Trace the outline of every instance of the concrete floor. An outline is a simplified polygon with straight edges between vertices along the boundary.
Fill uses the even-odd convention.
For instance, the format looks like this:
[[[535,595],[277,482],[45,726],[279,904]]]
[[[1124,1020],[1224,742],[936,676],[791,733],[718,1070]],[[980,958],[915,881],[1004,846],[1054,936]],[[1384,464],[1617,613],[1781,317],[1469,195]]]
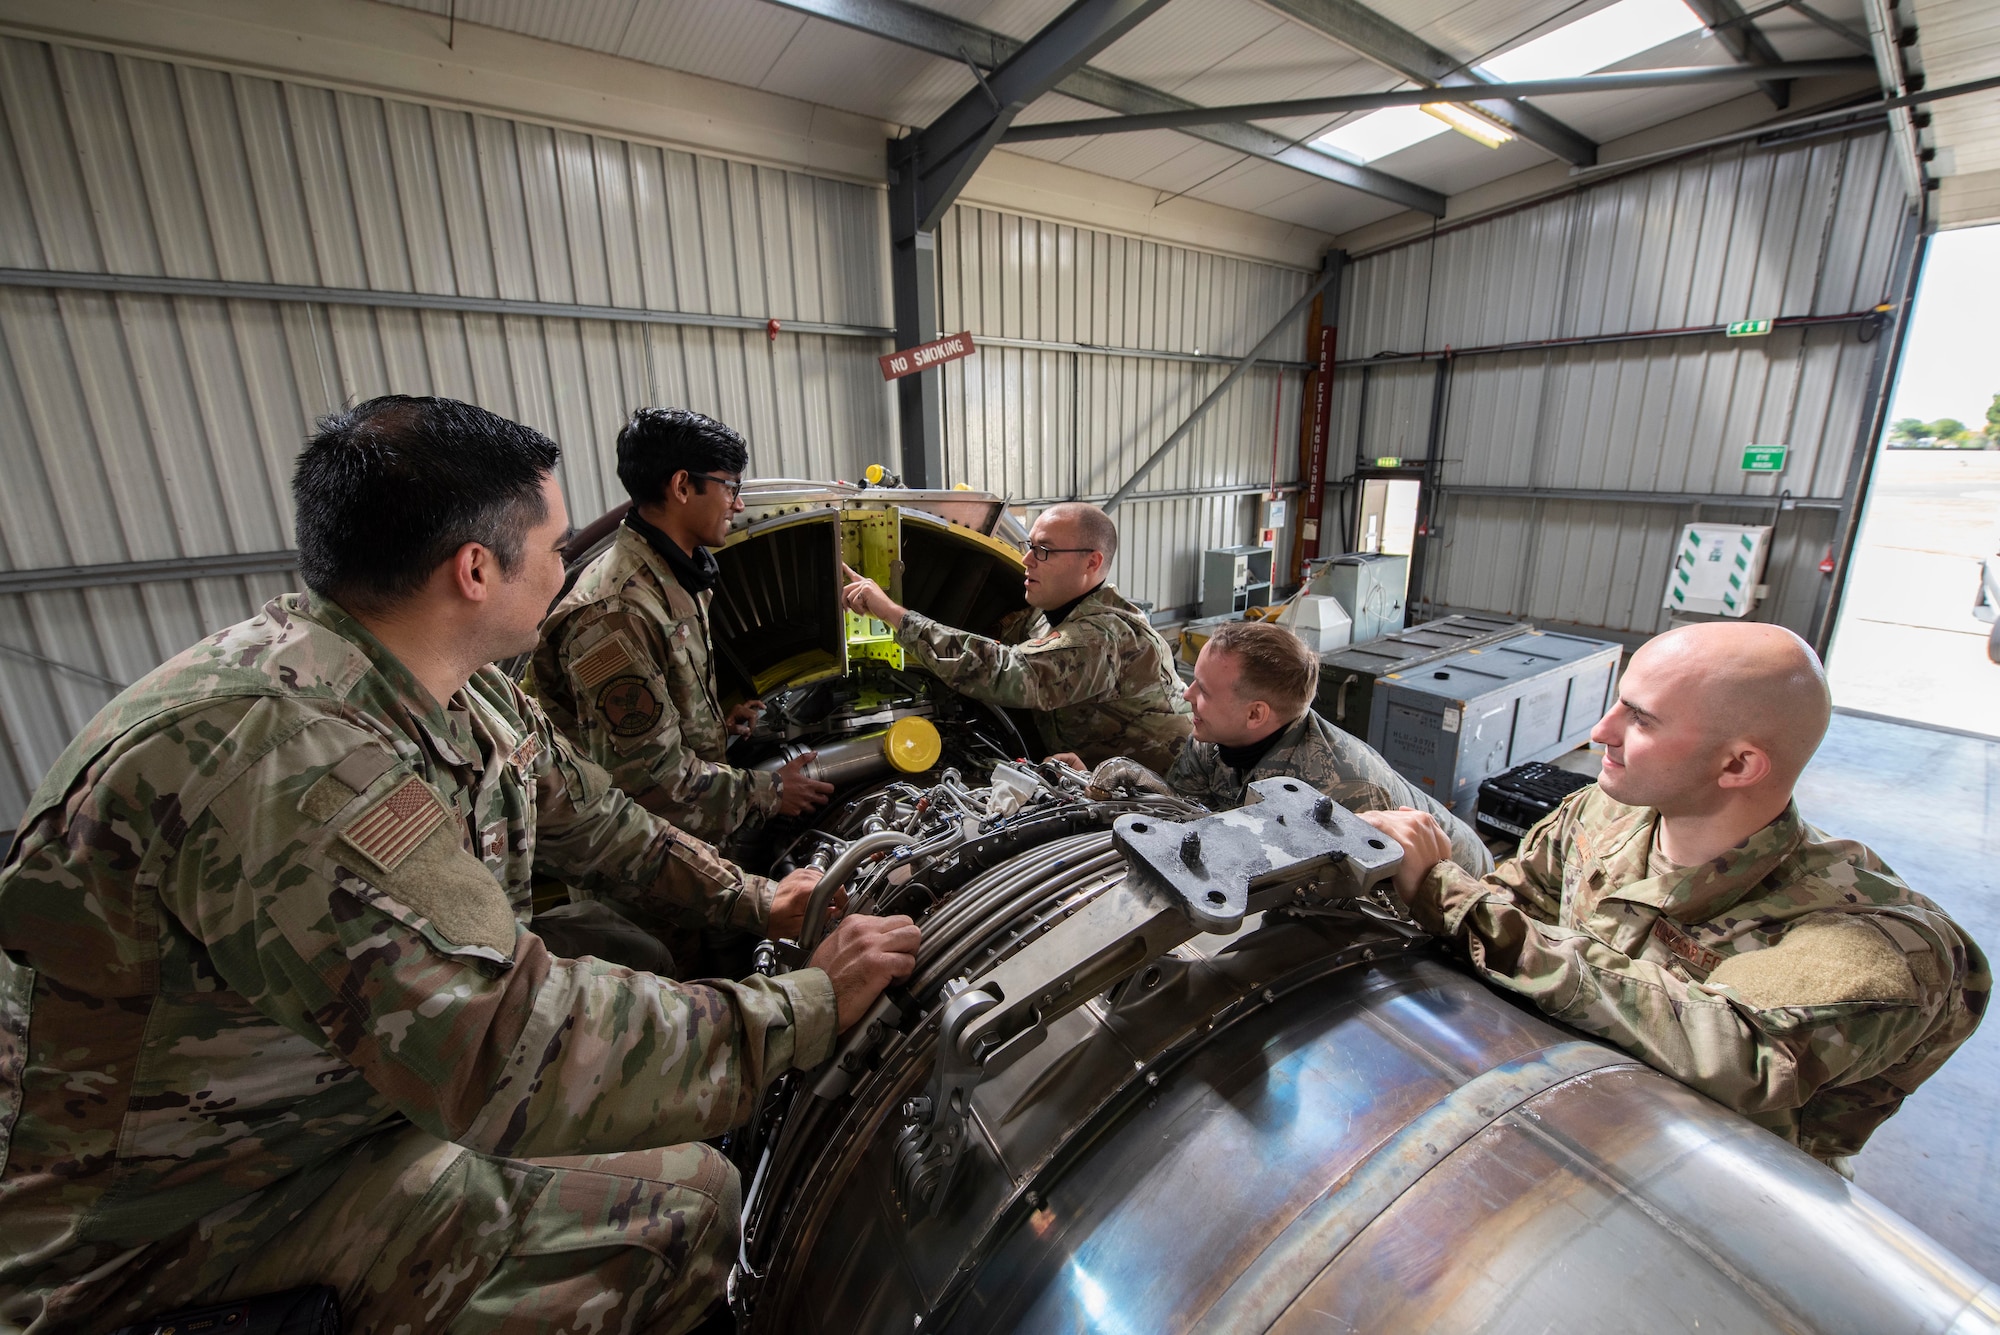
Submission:
[[[1914,889],[1939,902],[1993,958],[2000,959],[2000,741],[1837,713],[1828,737],[1800,783],[1797,798],[1803,817],[1829,834],[1864,841]],[[1856,1182],[1991,1277],[2000,1276],[2000,1071],[2000,1021],[1991,1018],[1872,1138],[1856,1162]]]
[[[1876,714],[1909,719],[2000,737],[2000,665],[1987,660],[1987,625],[1970,614],[1978,588],[1980,556],[2000,550],[2000,451],[1885,451],[1879,456],[1838,626],[1827,658],[1836,705]]]

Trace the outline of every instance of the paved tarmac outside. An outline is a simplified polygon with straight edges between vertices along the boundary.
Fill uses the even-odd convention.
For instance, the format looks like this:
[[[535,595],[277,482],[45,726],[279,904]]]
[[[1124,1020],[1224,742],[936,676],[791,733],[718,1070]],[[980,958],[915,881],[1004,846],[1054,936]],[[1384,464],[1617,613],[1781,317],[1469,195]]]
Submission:
[[[1978,587],[1980,555],[1994,553],[2000,540],[2000,451],[1893,451],[1881,453],[1860,532],[1852,574],[1828,657],[1829,674],[1837,707],[2000,737],[2000,666],[1986,657],[1987,625],[1970,614]]]

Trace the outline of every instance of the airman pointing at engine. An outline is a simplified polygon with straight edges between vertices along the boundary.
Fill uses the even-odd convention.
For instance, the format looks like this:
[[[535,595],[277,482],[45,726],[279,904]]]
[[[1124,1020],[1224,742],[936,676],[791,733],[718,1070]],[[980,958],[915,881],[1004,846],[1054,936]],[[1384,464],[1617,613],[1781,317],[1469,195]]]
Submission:
[[[873,616],[893,628],[912,661],[961,693],[988,704],[1035,711],[1041,740],[1049,752],[1074,752],[1089,764],[1126,754],[1164,773],[1192,733],[1192,714],[1181,696],[1170,647],[1139,610],[1105,580],[1105,570],[1117,553],[1118,533],[1109,515],[1094,505],[1070,502],[1045,509],[1032,527],[1025,562],[1025,597],[1029,607],[1003,624],[1000,638],[989,638],[946,626],[896,603],[878,584],[849,569],[842,601],[848,610]]]

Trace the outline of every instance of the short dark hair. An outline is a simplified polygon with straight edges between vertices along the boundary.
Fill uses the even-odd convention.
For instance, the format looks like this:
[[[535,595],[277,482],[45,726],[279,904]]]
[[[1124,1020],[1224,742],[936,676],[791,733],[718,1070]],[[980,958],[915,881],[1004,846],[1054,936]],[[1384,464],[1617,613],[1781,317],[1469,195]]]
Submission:
[[[557,465],[561,449],[539,432],[473,405],[446,398],[389,395],[323,417],[299,457],[293,476],[300,572],[307,587],[353,611],[380,612],[411,596],[467,542],[478,542],[494,552],[505,575],[520,562],[527,531],[548,517],[541,484]]]
[[[617,438],[617,475],[634,504],[656,504],[663,501],[668,483],[677,472],[742,474],[748,466],[749,450],[742,436],[730,426],[686,408],[637,408]],[[704,490],[706,485],[697,479],[696,490]]]
[[[1240,668],[1238,695],[1246,702],[1261,699],[1286,720],[1301,717],[1314,697],[1319,673],[1319,659],[1292,632],[1272,623],[1261,622],[1225,622],[1212,633],[1207,645],[1235,656]]]

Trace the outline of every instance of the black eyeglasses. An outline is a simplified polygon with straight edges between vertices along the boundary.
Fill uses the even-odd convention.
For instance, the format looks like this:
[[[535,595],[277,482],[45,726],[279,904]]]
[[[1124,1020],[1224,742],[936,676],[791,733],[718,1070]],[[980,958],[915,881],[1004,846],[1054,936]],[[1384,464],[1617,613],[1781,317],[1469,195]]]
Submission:
[[[1027,553],[1035,558],[1039,562],[1047,562],[1052,555],[1062,553],[1078,553],[1095,551],[1095,548],[1055,548],[1044,543],[1030,542],[1027,548]]]
[[[723,487],[732,501],[739,498],[744,484],[741,480],[733,481],[714,475],[690,472],[688,476],[693,480],[713,482]]]

